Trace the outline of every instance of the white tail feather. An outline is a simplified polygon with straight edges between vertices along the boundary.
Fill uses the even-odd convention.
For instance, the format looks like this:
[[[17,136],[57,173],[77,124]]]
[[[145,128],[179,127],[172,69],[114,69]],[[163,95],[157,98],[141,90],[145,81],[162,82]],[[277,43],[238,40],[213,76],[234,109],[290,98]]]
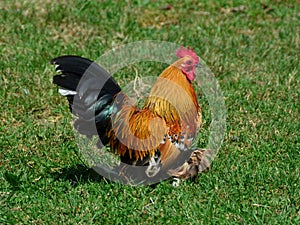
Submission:
[[[64,89],[60,88],[58,91],[62,96],[75,95],[78,93],[75,91]]]

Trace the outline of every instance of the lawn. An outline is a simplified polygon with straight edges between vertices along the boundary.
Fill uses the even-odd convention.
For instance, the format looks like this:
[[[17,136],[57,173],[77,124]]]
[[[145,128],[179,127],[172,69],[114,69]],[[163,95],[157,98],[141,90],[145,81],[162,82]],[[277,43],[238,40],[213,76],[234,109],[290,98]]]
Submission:
[[[7,224],[295,224],[300,224],[300,145],[299,141],[300,89],[300,0],[274,1],[189,1],[167,2],[157,1],[87,1],[79,0],[51,1],[34,0],[30,1],[2,0],[0,4],[0,48],[1,52],[0,69],[1,98],[0,143],[0,224]],[[66,99],[61,97],[52,83],[54,68],[48,63],[52,58],[66,54],[78,55],[94,59],[113,48],[124,44],[145,40],[169,41],[181,45],[193,47],[213,72],[222,89],[227,109],[227,128],[223,144],[208,173],[200,174],[196,180],[183,182],[175,189],[169,181],[164,181],[154,186],[130,186],[112,182],[99,176],[85,164],[78,149],[72,127],[72,119]],[[165,66],[155,63],[141,63],[118,72],[115,76],[122,86],[134,79],[136,71],[141,74],[158,75]],[[204,115],[203,140],[209,126],[209,108],[205,99],[201,100]]]

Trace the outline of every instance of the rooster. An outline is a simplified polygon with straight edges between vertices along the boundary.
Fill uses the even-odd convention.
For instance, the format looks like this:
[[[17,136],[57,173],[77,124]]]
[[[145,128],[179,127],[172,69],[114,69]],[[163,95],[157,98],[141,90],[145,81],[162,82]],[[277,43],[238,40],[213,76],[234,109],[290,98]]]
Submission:
[[[197,173],[210,168],[204,157],[203,150],[191,150],[191,144],[202,123],[201,110],[192,83],[196,76],[196,67],[201,66],[197,55],[192,49],[181,47],[176,52],[178,60],[165,69],[157,79],[144,103],[143,107],[139,108],[133,102],[121,89],[117,83],[102,67],[87,59],[76,56],[63,56],[53,59],[50,63],[56,65],[56,70],[59,74],[54,76],[53,83],[59,86],[59,93],[68,99],[70,110],[77,117],[73,127],[80,133],[90,138],[95,135],[99,137],[98,147],[109,146],[110,150],[120,156],[121,161],[126,165],[130,165],[133,170],[143,169],[143,177],[151,178],[159,175],[160,179],[169,175],[183,179],[194,177]]]

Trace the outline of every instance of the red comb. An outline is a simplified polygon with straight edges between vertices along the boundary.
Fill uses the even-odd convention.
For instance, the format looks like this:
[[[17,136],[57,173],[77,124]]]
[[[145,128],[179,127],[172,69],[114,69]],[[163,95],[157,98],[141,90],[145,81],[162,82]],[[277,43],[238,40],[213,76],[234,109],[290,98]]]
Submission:
[[[188,55],[189,56],[191,56],[195,61],[195,63],[198,63],[199,62],[199,58],[195,52],[190,47],[186,48],[185,49],[182,45],[177,51],[176,49],[176,55],[178,58],[182,58]]]

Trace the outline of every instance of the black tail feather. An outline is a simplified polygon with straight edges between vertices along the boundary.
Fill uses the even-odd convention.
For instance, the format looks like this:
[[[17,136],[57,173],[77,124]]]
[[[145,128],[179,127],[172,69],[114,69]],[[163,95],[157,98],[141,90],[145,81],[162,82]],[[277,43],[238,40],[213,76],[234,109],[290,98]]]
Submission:
[[[76,89],[81,77],[74,75],[68,74],[70,75],[55,75],[53,79],[53,83],[61,87],[64,87],[66,89],[76,91]]]
[[[99,135],[104,146],[108,142],[106,135],[111,126],[110,117],[113,99],[114,99],[115,95],[121,91],[121,89],[114,79],[109,74],[107,71],[95,63],[82,57],[68,55],[66,56],[62,56],[51,60],[51,64],[56,65],[56,70],[59,74],[54,76],[53,83],[57,85],[63,89],[62,94],[67,97],[71,111],[74,115],[78,117],[73,126],[81,133],[89,137],[93,135]]]
[[[94,61],[92,61],[88,59],[76,56],[70,55],[64,55],[66,56],[62,56],[52,59],[50,62],[51,64],[56,65],[56,71],[59,71],[63,73],[61,74],[71,74],[80,77],[84,74],[93,62]]]

